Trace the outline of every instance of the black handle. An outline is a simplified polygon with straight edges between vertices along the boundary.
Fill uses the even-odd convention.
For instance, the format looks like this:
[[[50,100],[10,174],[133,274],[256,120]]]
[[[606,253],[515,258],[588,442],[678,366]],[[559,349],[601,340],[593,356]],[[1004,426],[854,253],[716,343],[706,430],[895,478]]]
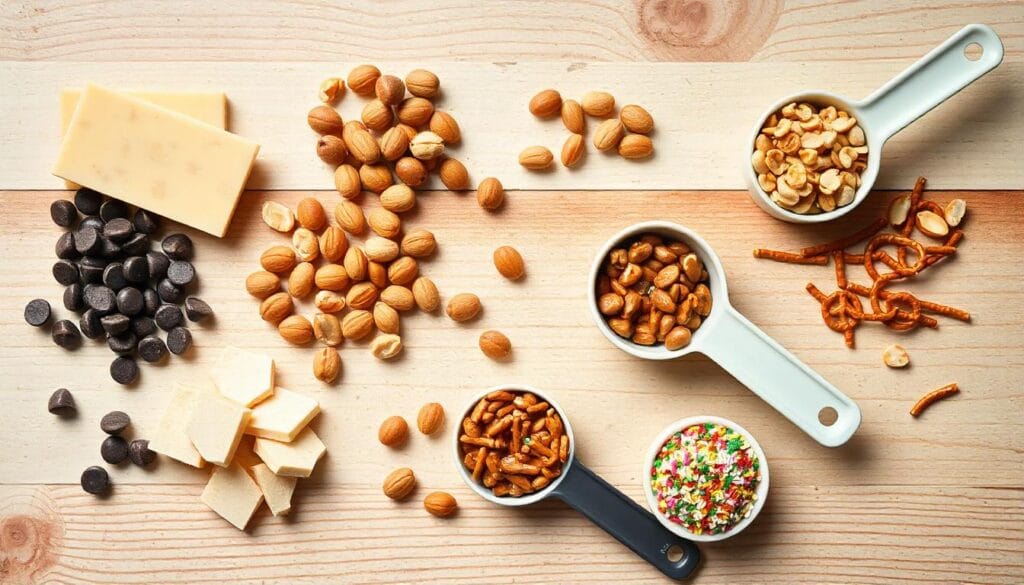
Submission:
[[[686,579],[695,570],[700,560],[700,551],[693,542],[679,537],[661,525],[653,515],[587,468],[576,458],[566,468],[566,475],[551,494],[560,498],[666,575],[674,579]],[[675,546],[681,547],[684,557],[674,562],[668,559],[668,550]]]

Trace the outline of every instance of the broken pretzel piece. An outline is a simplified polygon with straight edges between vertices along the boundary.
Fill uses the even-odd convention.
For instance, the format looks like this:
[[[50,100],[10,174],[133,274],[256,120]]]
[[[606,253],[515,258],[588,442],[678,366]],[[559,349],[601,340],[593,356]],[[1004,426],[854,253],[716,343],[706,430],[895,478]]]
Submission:
[[[914,404],[910,410],[910,414],[915,417],[919,416],[923,411],[936,401],[943,399],[959,392],[958,384],[952,383],[932,391],[924,395]]]

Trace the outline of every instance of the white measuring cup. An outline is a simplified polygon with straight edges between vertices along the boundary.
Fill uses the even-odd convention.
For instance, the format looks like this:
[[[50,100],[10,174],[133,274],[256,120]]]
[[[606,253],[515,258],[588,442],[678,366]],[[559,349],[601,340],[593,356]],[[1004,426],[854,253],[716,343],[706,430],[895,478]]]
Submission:
[[[733,308],[729,302],[725,274],[718,257],[707,243],[694,232],[680,225],[664,221],[650,221],[633,225],[614,235],[599,250],[591,267],[589,298],[591,312],[600,330],[618,348],[636,357],[653,360],[675,359],[696,352],[705,354],[822,445],[833,447],[842,445],[851,437],[860,424],[861,414],[857,404],[780,345]],[[652,233],[683,242],[701,259],[709,276],[709,286],[713,302],[711,312],[693,334],[689,345],[673,351],[663,345],[643,346],[621,337],[612,330],[598,309],[596,287],[604,262],[612,249],[647,233]],[[830,417],[833,411],[835,415],[834,422]]]
[[[862,101],[854,101],[830,92],[817,90],[791,95],[777,101],[759,117],[746,144],[747,149],[744,158],[744,173],[750,194],[755,203],[773,217],[793,223],[821,223],[844,216],[864,201],[874,184],[880,168],[883,145],[895,134],[1000,64],[1003,57],[1003,46],[998,36],[990,27],[980,24],[972,24],[965,27]],[[749,161],[756,139],[768,118],[786,105],[794,102],[807,102],[821,107],[832,105],[849,113],[863,129],[868,147],[867,166],[860,178],[861,182],[851,203],[820,214],[799,214],[779,206],[758,184],[757,175]],[[968,58],[967,48],[973,45],[980,47],[982,53],[976,61]]]
[[[513,384],[492,387],[477,395],[462,412],[458,419],[460,425],[482,398],[495,391],[530,392],[549,404],[560,416],[565,434],[569,439],[568,456],[559,475],[545,488],[519,497],[495,496],[491,490],[474,479],[463,463],[463,455],[460,449],[460,432],[453,433],[453,452],[454,462],[462,478],[469,487],[483,498],[498,505],[515,507],[529,505],[550,497],[560,499],[581,513],[668,577],[679,580],[689,577],[700,564],[700,551],[692,541],[662,525],[659,519],[582,464],[576,457],[576,443],[570,419],[550,394],[527,385]]]

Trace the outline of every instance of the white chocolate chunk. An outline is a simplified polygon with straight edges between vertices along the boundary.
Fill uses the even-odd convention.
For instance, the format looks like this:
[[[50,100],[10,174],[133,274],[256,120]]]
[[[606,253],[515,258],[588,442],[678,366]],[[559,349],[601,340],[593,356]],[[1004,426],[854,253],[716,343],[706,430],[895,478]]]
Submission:
[[[317,462],[326,453],[326,448],[311,428],[307,427],[292,442],[286,443],[260,437],[255,438],[254,450],[273,472],[278,475],[293,477],[310,477]]]
[[[201,501],[240,530],[244,530],[250,519],[262,503],[264,498],[263,493],[257,484],[242,467],[236,464],[223,468],[214,468],[211,477],[201,495]]]
[[[291,499],[299,478],[275,475],[266,464],[259,464],[252,467],[250,471],[252,476],[262,492],[265,500],[274,516],[279,516],[289,514],[291,507]]]
[[[278,387],[272,396],[253,407],[251,419],[244,433],[285,442],[291,442],[321,410],[317,401],[302,394]]]
[[[213,393],[200,396],[196,403],[187,427],[188,438],[206,461],[225,467],[231,462],[252,412],[247,408],[222,396]]]
[[[240,404],[250,407],[269,397],[274,391],[274,361],[266,356],[228,346],[223,349],[213,369],[213,379],[222,395]]]
[[[53,171],[58,176],[219,237],[224,236],[259,149],[259,145],[215,127],[133,96],[90,84],[82,93],[63,140]]]
[[[126,92],[132,95],[151,103],[183,114],[221,129],[226,129],[227,117],[227,100],[224,93],[182,92]],[[60,121],[61,138],[65,134],[83,91],[79,88],[62,88],[59,95],[60,105]],[[70,181],[64,181],[68,189],[78,189],[80,186]]]
[[[187,430],[196,404],[201,394],[213,394],[212,390],[177,384],[173,396],[164,411],[156,431],[150,439],[149,448],[156,452],[197,468],[205,465],[204,459],[196,449],[189,438]]]

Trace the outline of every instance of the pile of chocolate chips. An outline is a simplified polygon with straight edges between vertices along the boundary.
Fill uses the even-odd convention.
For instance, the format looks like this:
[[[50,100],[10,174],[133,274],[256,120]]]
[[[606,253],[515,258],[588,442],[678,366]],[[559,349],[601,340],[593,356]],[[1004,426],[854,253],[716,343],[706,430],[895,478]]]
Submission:
[[[58,259],[53,268],[53,277],[64,287],[63,304],[66,309],[80,315],[77,326],[71,319],[53,322],[51,332],[54,343],[66,349],[78,348],[83,335],[90,339],[105,339],[110,349],[119,356],[110,365],[110,376],[120,384],[132,384],[140,373],[135,357],[148,362],[160,362],[169,352],[182,355],[192,344],[192,335],[186,327],[186,319],[198,323],[212,316],[210,305],[188,294],[188,289],[195,282],[196,272],[190,261],[193,255],[193,243],[187,235],[178,233],[163,237],[158,251],[150,247],[160,226],[160,217],[143,209],[130,210],[127,204],[87,188],[76,191],[74,201],[56,200],[51,204],[50,215],[55,224],[66,229],[54,246]],[[34,299],[25,307],[25,319],[32,326],[43,326],[51,320],[50,304],[42,299]],[[166,332],[166,341],[157,335],[159,328]]]

